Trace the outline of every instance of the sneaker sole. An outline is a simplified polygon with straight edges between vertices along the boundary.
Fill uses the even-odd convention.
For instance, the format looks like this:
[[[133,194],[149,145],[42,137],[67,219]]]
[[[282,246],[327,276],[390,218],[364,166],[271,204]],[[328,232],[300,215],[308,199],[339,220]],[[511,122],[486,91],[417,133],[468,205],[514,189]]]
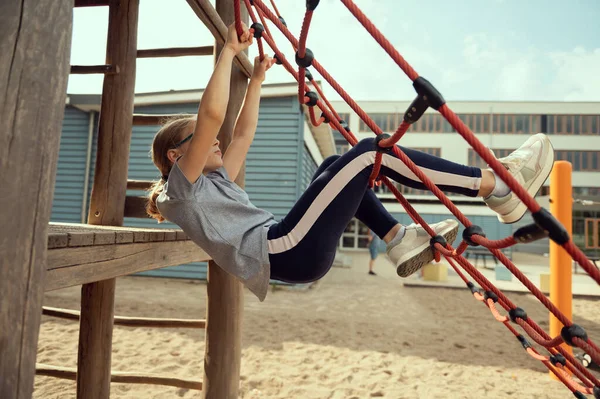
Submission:
[[[400,263],[397,267],[397,274],[401,277],[407,277],[415,273],[425,265],[435,259],[433,251],[428,241],[427,243],[414,249],[407,253],[400,259]],[[450,227],[440,233],[446,240],[449,244],[453,243],[457,236],[458,232],[459,226],[453,226],[455,227]]]
[[[547,158],[545,165],[544,164],[540,173],[533,181],[533,182],[527,191],[532,197],[535,197],[550,174],[554,165],[554,149],[552,143],[548,140],[547,144],[549,145],[549,152],[553,155]],[[521,220],[528,210],[527,206],[520,200],[520,203],[512,211],[505,215],[498,215],[498,219],[505,224],[512,224]]]

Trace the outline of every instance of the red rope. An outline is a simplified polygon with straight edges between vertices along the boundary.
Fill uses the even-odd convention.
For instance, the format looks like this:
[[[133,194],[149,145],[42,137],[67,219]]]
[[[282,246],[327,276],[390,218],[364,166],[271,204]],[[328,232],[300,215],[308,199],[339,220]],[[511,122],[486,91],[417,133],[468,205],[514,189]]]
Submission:
[[[304,94],[309,91],[305,81],[305,69],[301,67],[297,73],[276,46],[266,24],[265,16],[274,23],[298,51],[300,58],[304,57],[306,50],[306,42],[313,11],[306,11],[299,42],[278,19],[279,12],[272,1],[277,17],[259,0],[253,0],[266,33],[263,37],[283,65],[299,83],[299,101],[304,104],[308,99]],[[438,110],[523,202],[532,213],[542,209],[535,200],[482,144],[447,105],[442,105]],[[586,385],[600,385],[599,381],[569,353],[559,346],[563,341],[560,336],[553,339],[529,317],[525,321],[519,318],[515,320],[535,342],[545,347],[553,354],[557,352],[564,356],[567,361],[566,367],[574,373]],[[442,253],[466,284],[471,284],[459,269],[455,261],[485,290],[492,292],[498,297],[498,303],[508,311],[517,307],[492,284],[471,264],[461,255],[469,246],[464,240],[455,251],[450,245],[445,248],[435,243],[435,256],[437,261]],[[516,241],[513,237],[497,240],[489,240],[483,236],[473,235],[471,241],[488,248],[566,327],[572,324],[520,271],[499,249],[515,245]],[[411,125],[403,121],[393,136],[380,142],[382,147],[392,147],[395,154],[452,213],[462,224],[469,228],[472,224],[432,181],[395,144],[406,132]],[[351,0],[341,0],[366,29],[413,81],[420,77],[417,73]],[[323,101],[319,98],[316,105],[323,111],[323,117],[316,119],[313,107],[309,107],[311,122],[318,126],[325,119],[344,136],[351,145],[358,143],[353,134],[343,128],[339,122],[339,116],[319,87],[311,80]],[[337,92],[374,133],[378,135],[384,133],[320,64],[313,58],[312,65]],[[420,224],[432,238],[436,234],[386,176],[381,178],[415,222]],[[589,394],[592,389],[583,387],[570,380],[562,368],[554,367],[547,358],[538,354],[535,349],[528,347],[526,352],[544,363],[571,391],[580,390]],[[600,273],[570,239],[563,247],[600,284]],[[501,316],[491,299],[485,300],[479,292],[473,291],[474,297],[486,304],[496,319],[501,322],[516,336],[522,339],[505,316]],[[587,352],[595,362],[600,363],[600,349],[591,341],[574,338],[573,343]],[[381,164],[382,154],[378,151],[370,179],[370,186],[377,177]],[[241,35],[239,1],[234,1],[236,27]],[[244,0],[254,23],[256,19],[249,0]],[[259,39],[259,49],[262,55],[262,47]]]

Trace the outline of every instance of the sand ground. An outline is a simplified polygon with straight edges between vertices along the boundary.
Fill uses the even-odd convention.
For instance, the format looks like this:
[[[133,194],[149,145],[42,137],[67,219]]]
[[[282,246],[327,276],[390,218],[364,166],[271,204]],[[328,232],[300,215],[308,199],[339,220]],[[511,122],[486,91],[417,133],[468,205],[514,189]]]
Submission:
[[[376,265],[377,276],[367,276],[366,254],[358,254],[351,268],[335,268],[312,288],[304,290],[280,289],[270,292],[262,304],[246,290],[243,332],[240,398],[360,399],[373,397],[390,398],[568,398],[572,395],[561,383],[551,380],[543,364],[529,357],[506,327],[495,321],[487,308],[471,296],[468,290],[404,287],[385,257],[380,256]],[[113,370],[166,374],[193,379],[202,379],[205,330],[114,327],[112,359]],[[204,318],[206,307],[206,286],[202,282],[141,277],[124,277],[117,280],[116,314],[130,316]],[[78,323],[44,316],[39,339],[38,362],[75,368],[77,355]],[[147,385],[111,384],[111,398],[201,398],[200,391]],[[573,320],[585,328],[592,339],[600,339],[600,301],[574,299]],[[34,398],[75,398],[75,382],[47,377],[36,377]],[[532,295],[510,294],[510,298],[544,328],[548,329],[548,312]],[[79,287],[46,293],[43,305],[79,309]]]

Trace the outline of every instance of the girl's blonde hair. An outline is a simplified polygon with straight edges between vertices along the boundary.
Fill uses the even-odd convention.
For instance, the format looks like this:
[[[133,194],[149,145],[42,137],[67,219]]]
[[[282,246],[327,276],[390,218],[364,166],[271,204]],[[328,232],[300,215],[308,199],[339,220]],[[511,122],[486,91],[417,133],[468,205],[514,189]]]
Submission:
[[[168,157],[168,150],[175,148],[176,144],[184,138],[183,135],[189,130],[189,126],[196,122],[196,115],[181,114],[167,120],[156,134],[153,140],[151,152],[151,158],[153,162],[158,169],[162,177],[152,185],[148,192],[148,199],[146,207],[146,211],[149,216],[157,220],[159,223],[165,221],[164,217],[160,213],[156,205],[157,198],[164,189],[164,185],[172,167],[172,163]]]

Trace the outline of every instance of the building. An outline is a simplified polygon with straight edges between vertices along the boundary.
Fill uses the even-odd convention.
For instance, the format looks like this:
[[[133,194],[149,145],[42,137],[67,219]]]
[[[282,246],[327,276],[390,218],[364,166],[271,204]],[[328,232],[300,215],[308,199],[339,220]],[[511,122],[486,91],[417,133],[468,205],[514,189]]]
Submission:
[[[256,137],[247,157],[245,187],[253,204],[271,212],[278,218],[285,216],[305,188],[323,158],[336,153],[331,130],[325,125],[315,127],[310,124],[307,114],[297,102],[297,86],[289,83],[263,86]],[[53,203],[51,221],[77,223],[86,222],[95,164],[98,113],[100,108],[100,95],[68,95],[63,122]],[[140,94],[135,96],[133,112],[143,114],[163,114],[196,113],[203,90],[189,90]],[[160,174],[151,161],[149,151],[158,126],[134,126],[131,140],[128,178],[132,180],[157,180]],[[205,279],[206,274],[206,264],[198,263],[178,266],[141,273],[147,275]],[[169,223],[157,224],[156,220],[126,218],[123,224],[134,227],[177,228]],[[139,192],[128,191],[128,195],[143,195]]]
[[[518,102],[451,102],[451,107],[486,146],[492,149],[498,157],[504,156],[519,146],[528,134],[542,132],[550,134],[557,158],[570,161],[573,165],[573,236],[576,243],[591,256],[600,256],[600,103]],[[316,127],[311,124],[305,107],[298,106],[296,84],[264,85],[256,139],[249,152],[246,170],[246,188],[253,203],[271,212],[279,218],[285,215],[309,183],[312,175],[324,158],[335,153],[344,153],[349,147],[344,137],[324,124]],[[86,222],[95,161],[97,119],[100,103],[99,95],[69,95],[65,111],[51,221]],[[481,159],[439,113],[429,109],[401,140],[400,144],[436,155],[458,163],[485,166]],[[135,96],[135,112],[150,114],[195,113],[203,90],[190,90],[140,94]],[[514,225],[503,225],[480,199],[451,195],[452,199],[472,222],[484,228],[488,238],[497,239],[511,235],[516,228],[532,222],[529,215]],[[157,126],[134,126],[129,160],[129,179],[150,180],[158,178],[158,172],[150,161],[149,150]],[[358,103],[386,133],[395,132],[410,102],[367,102]],[[427,221],[431,223],[450,217],[449,211],[429,192],[399,186],[400,190]],[[340,240],[340,248],[349,252],[367,247],[368,228],[358,220],[352,220]],[[371,131],[344,102],[331,103],[358,138],[375,137]],[[191,264],[147,272],[147,275],[194,278],[205,278],[206,264]],[[374,188],[387,209],[402,223],[408,224],[413,222],[385,186]],[[509,256],[513,250],[540,253],[548,253],[548,240],[541,240],[534,243],[516,246],[506,251]],[[125,218],[128,226],[176,227],[166,223],[159,225],[153,220]],[[537,197],[542,206],[548,207],[548,181]]]
[[[572,163],[573,170],[572,179],[574,203],[573,224],[573,235],[575,243],[588,254],[596,256],[600,253],[600,102],[448,102],[452,109],[476,135],[478,139],[499,157],[507,155],[526,140],[526,135],[542,132],[551,136],[556,160],[566,160]],[[485,163],[469,145],[438,112],[430,109],[409,130],[399,143],[404,146],[421,150],[458,163],[484,167]],[[459,196],[450,196],[459,206],[462,212],[474,223],[483,227],[489,238],[497,239],[512,234],[513,229],[532,222],[529,215],[514,225],[502,225],[480,199],[472,199]],[[365,101],[358,104],[385,133],[392,133],[397,129],[410,102],[389,102]],[[431,193],[404,187],[399,188],[428,222],[433,222],[451,215]],[[333,106],[358,138],[373,137],[373,133],[345,102],[334,102]],[[341,241],[343,247],[357,248],[366,246],[366,227],[356,220]],[[377,194],[389,210],[403,222],[411,222],[393,196],[384,186]],[[514,250],[548,253],[548,240],[542,240],[533,244],[515,246]],[[348,149],[346,140],[336,131],[335,140],[338,152],[342,153]],[[548,180],[538,196],[538,201],[548,208]]]

